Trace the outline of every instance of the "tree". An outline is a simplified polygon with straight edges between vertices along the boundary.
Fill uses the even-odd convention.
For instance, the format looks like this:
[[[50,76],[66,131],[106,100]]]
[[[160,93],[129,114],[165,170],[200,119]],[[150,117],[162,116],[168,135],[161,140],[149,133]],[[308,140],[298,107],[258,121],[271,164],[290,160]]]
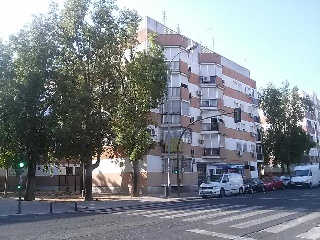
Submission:
[[[290,90],[288,82],[284,82],[282,88],[277,88],[270,83],[267,88],[261,90],[260,97],[260,106],[267,120],[268,127],[263,132],[263,149],[266,162],[272,159],[274,165],[280,164],[282,168],[282,172],[285,172],[285,166],[288,172],[290,164],[299,162],[303,154],[309,151],[312,145],[308,136],[299,124],[303,118],[304,105],[303,100],[299,95],[297,86]],[[300,143],[299,147],[296,143]]]
[[[55,16],[49,13],[47,16],[41,15],[33,19],[32,23],[26,26],[16,36],[11,36],[10,40],[12,67],[11,73],[3,80],[4,90],[1,94],[0,103],[2,112],[0,121],[2,130],[0,134],[4,141],[2,144],[2,153],[7,154],[12,166],[17,162],[23,159],[27,164],[28,169],[26,191],[24,200],[34,200],[35,176],[36,164],[44,163],[49,160],[48,156],[50,145],[50,116],[48,112],[50,105],[50,82],[53,76],[53,61],[55,50],[51,33],[52,25],[55,21]]]
[[[60,159],[67,158],[81,161],[85,168],[85,200],[92,200],[92,172],[100,163],[100,156],[105,145],[110,145],[114,138],[111,128],[111,118],[115,111],[118,101],[122,100],[117,98],[123,73],[123,61],[126,51],[136,44],[136,36],[140,19],[135,11],[119,10],[113,1],[67,0],[61,12],[57,26],[58,35],[57,42],[60,50],[57,62],[59,69],[59,77],[55,82],[55,101],[53,105],[52,112],[58,124],[54,131],[55,145],[54,156]],[[97,158],[96,162],[92,164],[93,157]]]
[[[149,35],[150,48],[136,53],[135,49],[131,49],[130,58],[124,67],[123,77],[121,80],[121,86],[118,97],[117,111],[113,119],[113,128],[116,135],[116,142],[124,147],[124,152],[129,158],[133,165],[133,195],[138,196],[138,162],[143,159],[143,156],[149,152],[155,146],[155,142],[151,139],[149,125],[155,124],[150,120],[150,109],[157,108],[165,95],[166,88],[167,66],[164,60],[163,50],[157,41],[155,35]]]

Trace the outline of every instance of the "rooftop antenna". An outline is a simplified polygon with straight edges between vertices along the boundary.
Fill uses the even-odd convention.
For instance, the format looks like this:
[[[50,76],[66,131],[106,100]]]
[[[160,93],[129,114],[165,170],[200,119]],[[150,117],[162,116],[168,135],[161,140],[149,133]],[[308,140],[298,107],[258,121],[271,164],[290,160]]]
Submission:
[[[181,32],[179,24],[177,24],[177,33],[179,33],[180,35]]]
[[[163,11],[163,25],[165,26],[167,18],[166,15],[166,11]]]

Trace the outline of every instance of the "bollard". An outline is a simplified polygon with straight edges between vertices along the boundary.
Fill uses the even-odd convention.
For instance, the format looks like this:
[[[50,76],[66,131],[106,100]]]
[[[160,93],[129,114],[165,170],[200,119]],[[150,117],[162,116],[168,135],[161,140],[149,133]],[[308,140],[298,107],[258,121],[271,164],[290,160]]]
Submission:
[[[50,202],[50,211],[48,212],[52,213],[53,202]]]

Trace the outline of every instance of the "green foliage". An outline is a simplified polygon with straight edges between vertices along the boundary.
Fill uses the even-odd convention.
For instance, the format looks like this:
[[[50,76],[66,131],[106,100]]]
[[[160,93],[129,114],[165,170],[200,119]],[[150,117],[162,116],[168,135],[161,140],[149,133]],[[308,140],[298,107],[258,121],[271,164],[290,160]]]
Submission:
[[[150,115],[150,109],[158,107],[159,103],[162,101],[165,94],[166,88],[167,66],[164,60],[163,50],[157,41],[155,35],[149,35],[150,48],[136,53],[135,49],[131,49],[130,57],[124,67],[123,77],[121,80],[121,86],[118,97],[117,111],[114,116],[113,127],[116,137],[116,142],[124,147],[125,153],[132,161],[139,160],[151,149],[156,145],[151,138],[147,125],[153,124],[149,117]]]
[[[304,101],[299,95],[297,86],[290,90],[288,82],[284,82],[282,87],[278,88],[271,84],[269,84],[267,88],[261,90],[260,97],[260,106],[267,120],[268,127],[263,131],[262,138],[263,148],[265,160],[267,164],[271,158],[274,165],[279,164],[282,166],[291,164],[292,163],[299,163],[304,153],[308,152],[314,146],[313,142],[300,125],[300,123],[304,116]]]

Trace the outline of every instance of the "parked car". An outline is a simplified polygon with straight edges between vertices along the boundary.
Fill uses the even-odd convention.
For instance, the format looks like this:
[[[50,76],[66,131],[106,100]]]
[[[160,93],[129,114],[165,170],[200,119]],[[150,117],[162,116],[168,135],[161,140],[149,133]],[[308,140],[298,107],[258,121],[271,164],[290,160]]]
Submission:
[[[215,196],[223,197],[226,195],[235,194],[239,193],[239,194],[243,193],[243,186],[244,188],[242,175],[237,173],[227,173],[223,174],[219,174],[208,176],[205,183],[200,184],[199,195],[203,198],[205,198]]]
[[[263,180],[264,186],[266,190],[275,190],[279,189],[283,190],[285,189],[283,181],[278,177],[277,176],[273,176],[271,177],[267,177],[263,178]]]
[[[283,182],[285,188],[291,188],[291,176],[289,175],[282,175],[284,176],[280,176],[280,178]]]
[[[265,192],[266,190],[262,180],[258,178],[251,178],[249,179],[244,179],[244,183],[245,187],[244,191],[245,193],[249,193],[253,194],[255,192]]]

